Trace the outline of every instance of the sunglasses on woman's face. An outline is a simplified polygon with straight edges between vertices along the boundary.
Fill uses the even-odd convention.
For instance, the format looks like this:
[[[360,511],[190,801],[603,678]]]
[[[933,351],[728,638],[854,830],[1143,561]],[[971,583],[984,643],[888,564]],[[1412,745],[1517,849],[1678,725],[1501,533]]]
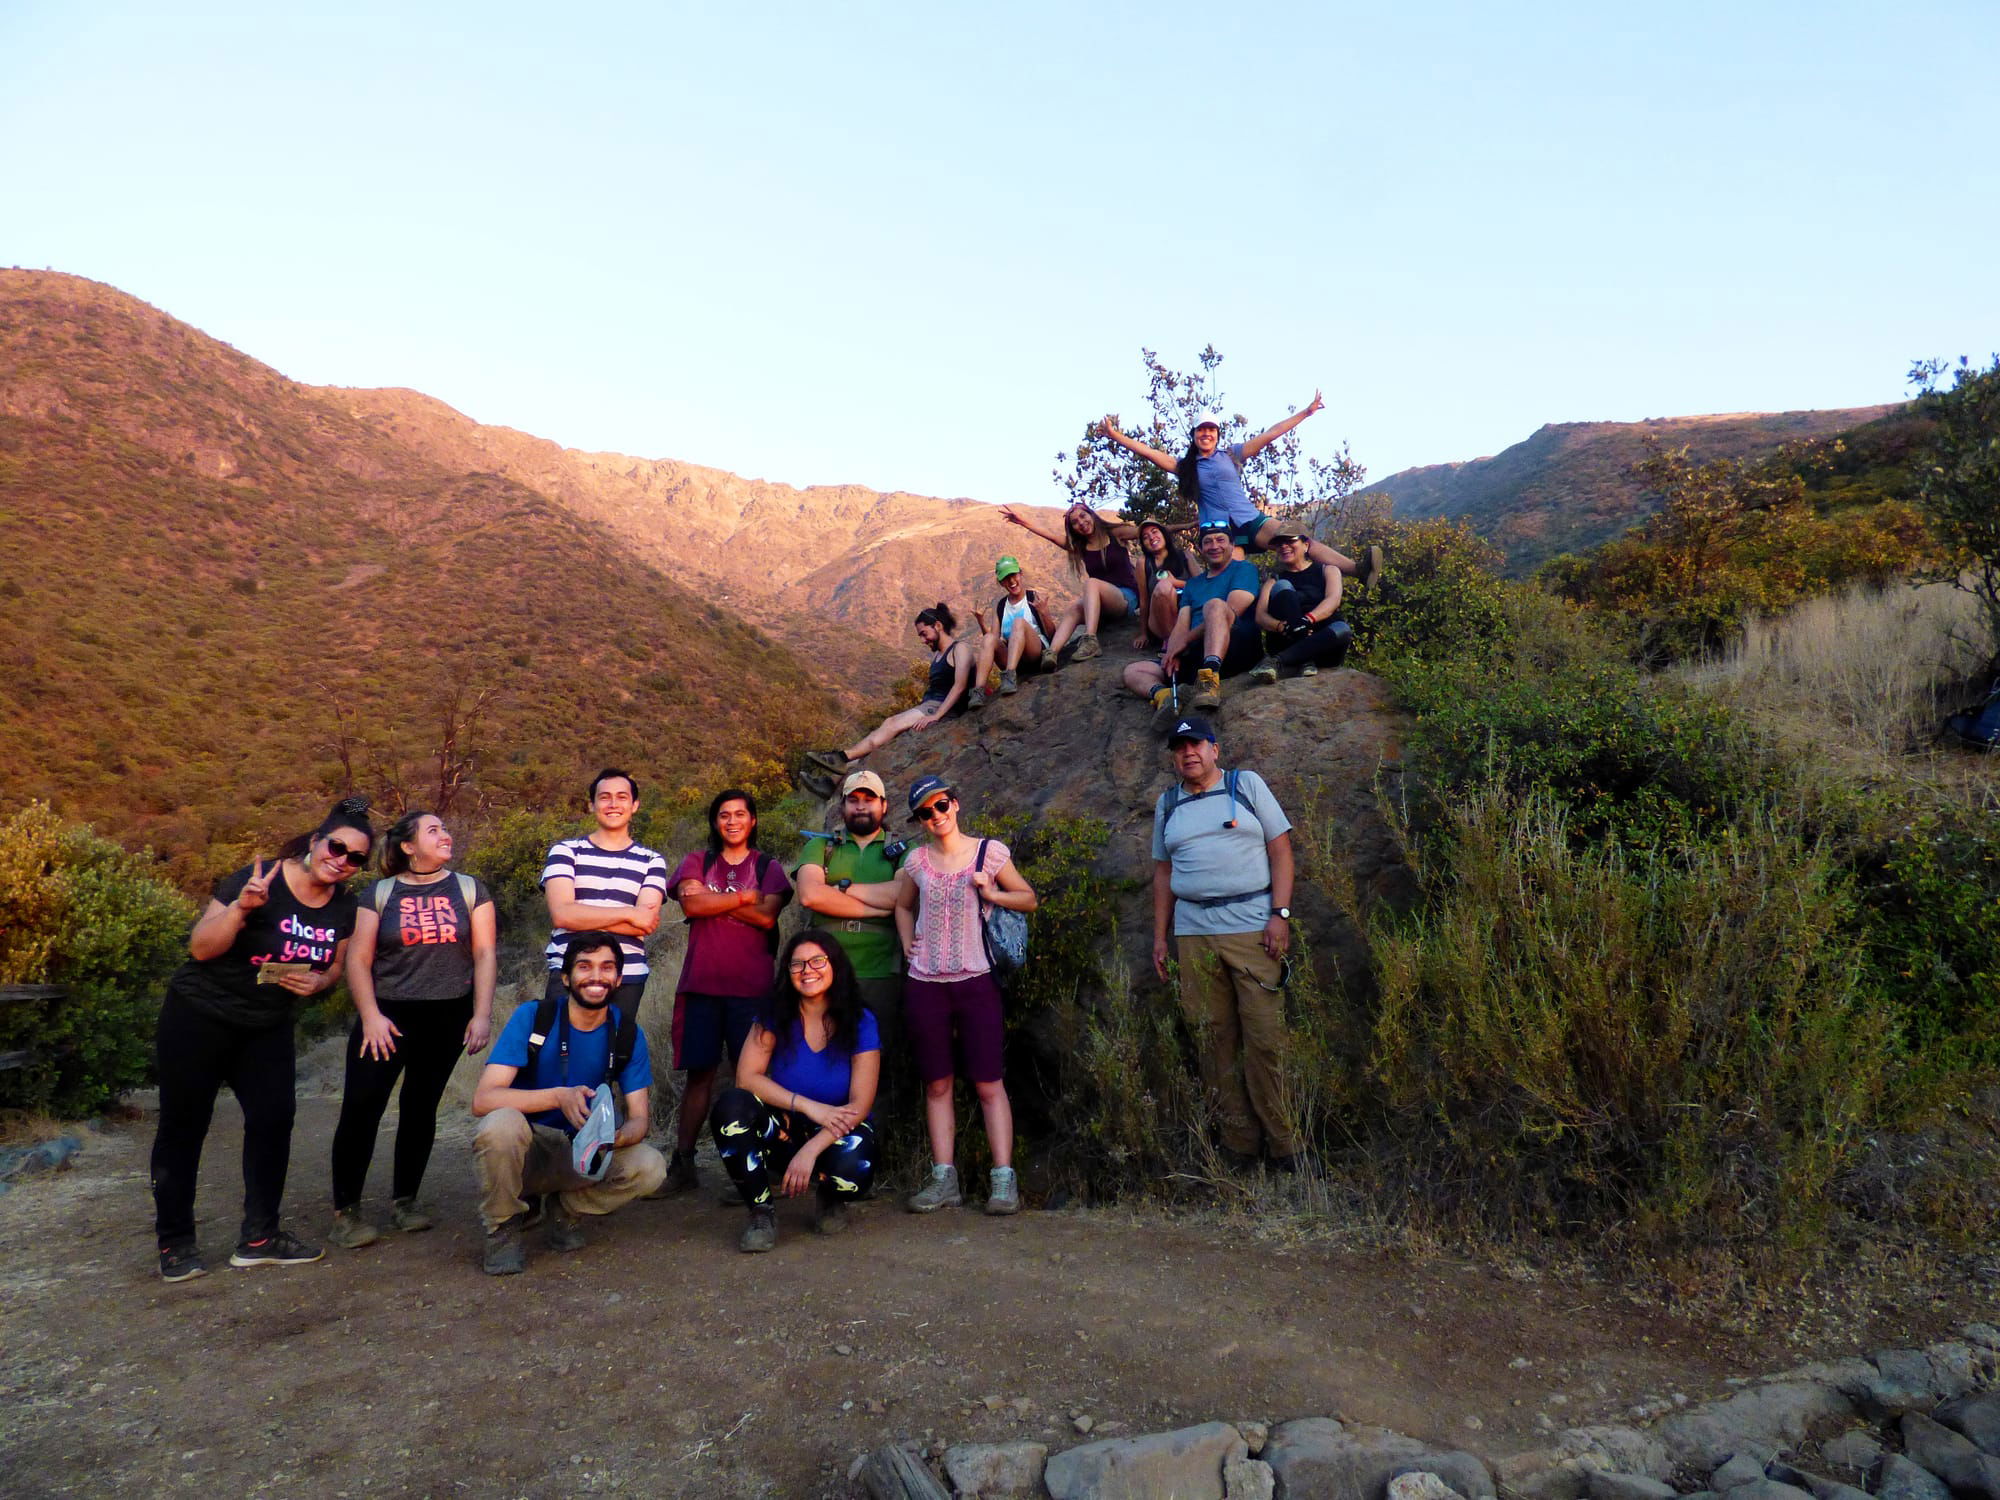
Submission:
[[[365,863],[367,856],[367,849],[356,850],[349,847],[336,838],[329,836],[325,839],[325,851],[334,859],[356,868]]]
[[[917,814],[919,820],[928,823],[933,821],[954,805],[950,797],[941,797],[920,808]]]
[[[825,973],[830,969],[830,960],[823,955],[817,955],[810,958],[795,960],[789,964],[789,970],[792,975]]]

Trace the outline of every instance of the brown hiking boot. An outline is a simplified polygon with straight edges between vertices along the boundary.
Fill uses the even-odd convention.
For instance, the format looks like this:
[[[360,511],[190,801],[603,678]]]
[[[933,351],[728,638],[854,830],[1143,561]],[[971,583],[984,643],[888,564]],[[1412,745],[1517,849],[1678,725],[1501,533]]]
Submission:
[[[1101,655],[1101,646],[1096,634],[1087,633],[1077,636],[1070,660],[1074,662],[1080,662],[1096,658]]]
[[[1216,669],[1204,667],[1197,672],[1197,688],[1189,706],[1195,711],[1205,711],[1219,707],[1221,700],[1221,677]]]

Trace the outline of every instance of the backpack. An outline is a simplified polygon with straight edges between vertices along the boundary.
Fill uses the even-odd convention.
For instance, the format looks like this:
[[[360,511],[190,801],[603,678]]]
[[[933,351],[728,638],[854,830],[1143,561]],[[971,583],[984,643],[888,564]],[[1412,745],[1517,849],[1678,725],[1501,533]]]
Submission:
[[[753,873],[753,883],[760,893],[766,871],[774,861],[773,857],[760,849],[752,851],[754,856]],[[767,950],[774,956],[779,948],[778,927],[774,924],[765,934]],[[720,856],[711,853],[704,859],[701,878],[706,885],[710,873]],[[695,918],[686,917],[683,922],[690,925]]]
[[[613,1035],[607,1059],[606,1082],[614,1084],[631,1060],[636,1046],[636,1020],[612,1006]],[[536,1002],[536,1011],[528,1042],[526,1059],[516,1074],[516,1082],[531,1076],[541,1050],[556,1023],[558,1005],[564,1002],[546,995]]]
[[[997,980],[1004,983],[1025,965],[1028,943],[1027,914],[981,901],[982,942],[989,965]],[[983,870],[990,840],[980,839],[973,870]]]
[[[384,911],[393,887],[399,877],[388,877],[376,880],[372,885],[369,899],[374,911],[379,915]],[[471,875],[455,871],[453,876],[468,914],[473,910],[476,904],[476,882]]]
[[[1174,812],[1182,805],[1214,794],[1216,789],[1193,795],[1185,793],[1179,781],[1175,781],[1164,795],[1165,799],[1161,815],[1162,835]],[[1240,771],[1236,769],[1225,771],[1223,789],[1230,801],[1230,816],[1222,826],[1233,829],[1236,825]]]
[[[1992,752],[2000,751],[2000,679],[1996,682],[1981,706],[1950,717],[1945,723],[1944,732],[1968,748]]]

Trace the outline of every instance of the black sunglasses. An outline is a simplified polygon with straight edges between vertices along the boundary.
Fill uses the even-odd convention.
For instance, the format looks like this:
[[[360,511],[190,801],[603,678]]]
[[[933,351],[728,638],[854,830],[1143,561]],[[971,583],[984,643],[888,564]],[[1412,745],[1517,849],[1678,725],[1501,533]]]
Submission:
[[[330,835],[325,838],[325,848],[333,858],[355,868],[365,864],[369,853],[365,848],[358,851],[349,847]]]
[[[916,815],[919,820],[927,823],[932,821],[953,806],[953,800],[948,796],[941,796],[919,809]]]

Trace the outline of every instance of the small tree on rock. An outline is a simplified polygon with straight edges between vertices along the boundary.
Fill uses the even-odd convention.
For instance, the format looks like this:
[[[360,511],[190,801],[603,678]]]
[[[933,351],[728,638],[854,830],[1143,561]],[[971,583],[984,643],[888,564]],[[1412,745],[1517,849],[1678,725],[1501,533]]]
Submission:
[[[1962,355],[1954,367],[1940,360],[1919,361],[1912,366],[1909,379],[1918,388],[1917,409],[1933,423],[1933,432],[1916,459],[1916,500],[1938,542],[1951,554],[1936,575],[1976,595],[1988,626],[1988,647],[2000,662],[2000,354],[1986,369],[1977,369]],[[1948,367],[1952,371],[1949,388],[1940,383]]]

